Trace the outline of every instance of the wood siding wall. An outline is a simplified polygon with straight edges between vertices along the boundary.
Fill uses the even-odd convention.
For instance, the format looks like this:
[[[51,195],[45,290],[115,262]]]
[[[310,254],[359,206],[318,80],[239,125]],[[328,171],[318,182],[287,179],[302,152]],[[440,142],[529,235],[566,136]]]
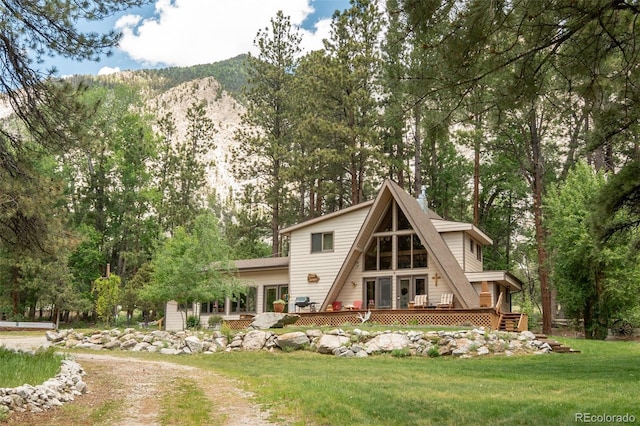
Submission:
[[[290,260],[289,271],[290,281],[289,286],[290,296],[293,301],[297,297],[310,297],[311,302],[317,302],[318,306],[323,302],[341,267],[347,256],[367,214],[369,209],[359,209],[354,211],[292,232],[290,238]],[[311,233],[328,233],[333,232],[334,247],[332,251],[316,253],[311,253]],[[319,278],[319,282],[308,282],[308,274],[314,274]]]

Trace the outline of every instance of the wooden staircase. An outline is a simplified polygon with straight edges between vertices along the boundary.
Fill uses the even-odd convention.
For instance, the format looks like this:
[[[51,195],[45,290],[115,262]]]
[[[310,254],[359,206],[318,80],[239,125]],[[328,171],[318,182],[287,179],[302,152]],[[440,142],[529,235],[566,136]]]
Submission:
[[[553,353],[580,353],[580,350],[575,350],[567,346],[565,346],[559,342],[553,339],[548,338],[545,334],[536,334],[536,339],[543,342],[547,343],[551,348]]]
[[[526,316],[520,313],[511,312],[507,313],[500,313],[498,331],[519,332],[528,329],[526,322]],[[565,346],[556,340],[548,338],[545,334],[536,334],[536,339],[549,345],[553,353],[580,353],[580,350],[575,350],[567,346]]]
[[[499,319],[498,330],[503,331],[515,332],[522,331],[521,322],[524,314],[513,312],[508,313],[501,313]],[[524,329],[528,329],[525,326]]]

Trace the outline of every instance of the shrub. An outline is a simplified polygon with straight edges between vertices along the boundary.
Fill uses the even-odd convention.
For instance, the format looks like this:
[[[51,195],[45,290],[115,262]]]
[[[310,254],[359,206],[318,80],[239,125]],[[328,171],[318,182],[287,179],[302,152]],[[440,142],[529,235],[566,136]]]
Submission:
[[[228,342],[231,342],[234,336],[234,335],[233,331],[228,323],[224,323],[221,325],[220,332],[221,334],[226,337]]]
[[[440,355],[439,350],[437,346],[433,346],[431,347],[430,347],[427,353],[428,356],[432,358],[439,357]]]
[[[199,317],[194,315],[191,315],[187,317],[186,324],[187,328],[191,329],[195,329],[199,328],[200,324],[200,320]]]
[[[223,322],[223,318],[221,316],[217,315],[213,315],[208,318],[208,326],[211,327],[215,327],[219,325]]]

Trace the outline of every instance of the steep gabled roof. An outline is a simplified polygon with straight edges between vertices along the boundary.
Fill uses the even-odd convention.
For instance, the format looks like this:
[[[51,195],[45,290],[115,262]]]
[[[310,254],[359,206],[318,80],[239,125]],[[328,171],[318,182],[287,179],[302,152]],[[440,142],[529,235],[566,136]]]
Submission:
[[[451,289],[459,303],[465,308],[477,307],[479,302],[478,295],[470,283],[456,259],[442,238],[432,222],[432,219],[437,220],[442,218],[430,210],[423,211],[418,202],[398,185],[392,181],[387,179],[383,184],[341,268],[321,308],[325,309],[329,301],[336,298],[360,256],[366,249],[366,245],[378,226],[390,202],[394,199],[407,218],[428,253],[430,261],[434,261],[441,275],[451,284]]]
[[[312,225],[331,219],[335,218],[342,215],[364,208],[368,207],[375,201],[370,200],[354,205],[350,206],[346,208],[311,219],[305,221],[282,229],[279,232],[284,235],[290,234],[293,231]]]

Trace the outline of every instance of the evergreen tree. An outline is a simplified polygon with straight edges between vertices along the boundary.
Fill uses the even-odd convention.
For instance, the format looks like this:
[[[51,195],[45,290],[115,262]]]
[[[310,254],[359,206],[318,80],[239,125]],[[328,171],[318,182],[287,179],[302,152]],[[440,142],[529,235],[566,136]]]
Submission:
[[[247,102],[247,109],[242,118],[246,128],[237,132],[236,137],[240,144],[234,155],[237,165],[235,172],[239,177],[254,179],[262,201],[269,210],[271,234],[272,255],[277,256],[281,254],[279,236],[279,231],[283,224],[289,222],[287,213],[283,208],[288,196],[287,186],[289,182],[285,172],[291,165],[291,157],[295,124],[294,109],[290,96],[295,72],[297,67],[301,36],[298,31],[291,26],[290,19],[280,11],[271,21],[271,27],[259,31],[254,42],[259,50],[258,56],[249,56],[247,60],[249,72],[248,84],[244,95]]]

